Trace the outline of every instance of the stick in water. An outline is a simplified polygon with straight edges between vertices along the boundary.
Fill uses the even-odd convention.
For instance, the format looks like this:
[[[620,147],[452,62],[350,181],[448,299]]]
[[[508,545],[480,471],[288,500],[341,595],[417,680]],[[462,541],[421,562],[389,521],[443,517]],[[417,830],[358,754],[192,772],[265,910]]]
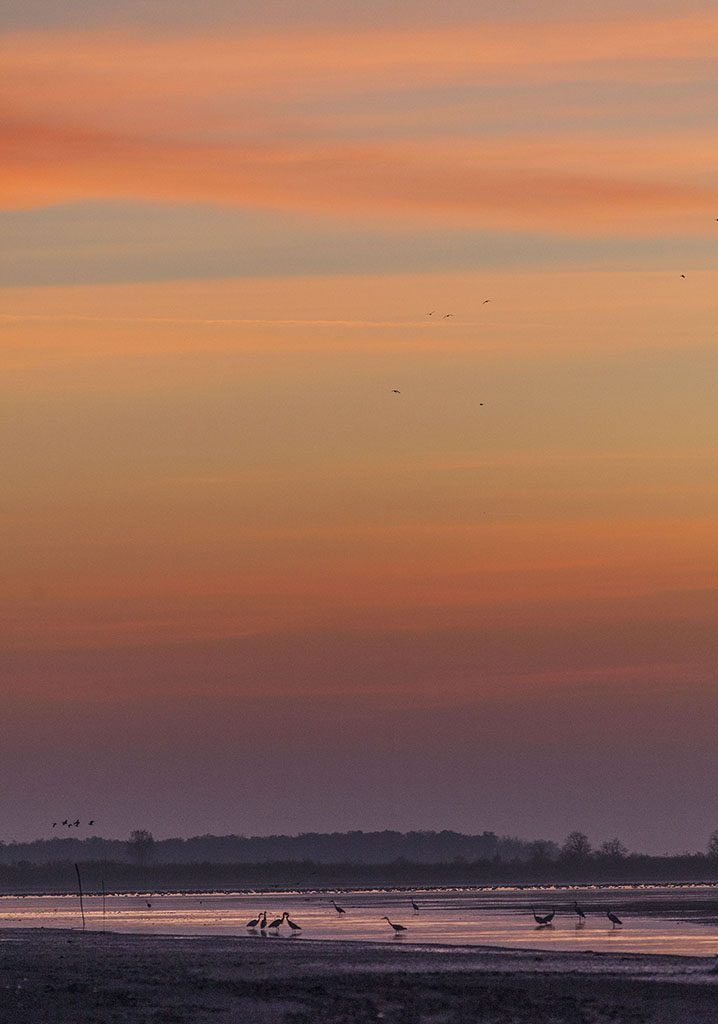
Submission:
[[[80,905],[82,920],[82,929],[84,933],[85,927],[85,920],[83,898],[82,884],[81,879],[79,867],[77,863],[74,864],[77,876],[78,882],[78,886]]]

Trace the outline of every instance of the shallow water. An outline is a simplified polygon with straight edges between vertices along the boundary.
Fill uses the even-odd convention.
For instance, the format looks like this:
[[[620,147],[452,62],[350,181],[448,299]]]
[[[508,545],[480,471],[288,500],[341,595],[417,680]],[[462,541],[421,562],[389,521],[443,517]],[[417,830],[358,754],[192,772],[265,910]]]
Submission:
[[[615,888],[479,889],[421,891],[413,895],[421,910],[412,911],[409,892],[392,890],[332,893],[237,893],[135,894],[105,897],[104,913],[102,897],[85,897],[86,926],[89,930],[187,935],[242,935],[266,941],[317,939],[483,945],[550,950],[631,952],[713,956],[718,954],[718,924],[704,920],[718,917],[718,890],[712,886],[667,887],[644,886]],[[79,928],[81,924],[78,896],[0,896],[0,928],[34,927]],[[246,923],[265,909],[270,921],[287,910],[302,931],[293,935],[285,924],[277,933],[246,929]],[[556,909],[551,927],[537,927],[530,908],[533,904],[539,914]],[[623,919],[623,927],[613,927],[605,915],[608,906]],[[581,926],[572,908],[575,899],[587,913],[587,921]],[[396,938],[383,914],[407,929]],[[333,897],[347,913],[339,915],[330,902]]]

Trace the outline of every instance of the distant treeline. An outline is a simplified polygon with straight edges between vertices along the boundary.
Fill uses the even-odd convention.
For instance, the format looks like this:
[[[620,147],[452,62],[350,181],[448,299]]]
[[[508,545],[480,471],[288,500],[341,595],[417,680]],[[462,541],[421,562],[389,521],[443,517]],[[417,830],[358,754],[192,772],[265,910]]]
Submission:
[[[89,893],[141,891],[145,892],[272,889],[344,889],[394,886],[415,889],[433,887],[554,884],[571,883],[704,882],[718,881],[718,861],[705,854],[670,857],[631,855],[614,860],[593,856],[581,864],[564,859],[523,862],[494,859],[430,864],[398,860],[383,864],[336,863],[323,865],[312,861],[268,861],[260,863],[154,863],[142,865],[136,863],[84,860],[80,862],[84,889]],[[34,863],[22,862],[0,865],[0,893],[61,892],[77,891],[73,861]]]
[[[531,860],[539,849],[543,857],[554,858],[560,854],[558,845],[549,841],[530,842],[511,837],[500,837],[489,831],[476,835],[466,835],[451,831],[419,831],[403,833],[397,831],[330,833],[307,833],[295,836],[277,835],[270,836],[214,835],[156,840],[146,830],[136,830],[128,841],[92,837],[86,839],[64,836],[41,839],[28,843],[0,843],[0,865],[26,861],[37,865],[60,861],[93,861],[134,862],[151,859],[153,864],[190,864],[205,863],[234,865],[285,862],[313,862],[317,864],[384,864],[403,859],[418,864],[435,864],[457,860],[469,862],[499,859],[509,862],[525,862]]]

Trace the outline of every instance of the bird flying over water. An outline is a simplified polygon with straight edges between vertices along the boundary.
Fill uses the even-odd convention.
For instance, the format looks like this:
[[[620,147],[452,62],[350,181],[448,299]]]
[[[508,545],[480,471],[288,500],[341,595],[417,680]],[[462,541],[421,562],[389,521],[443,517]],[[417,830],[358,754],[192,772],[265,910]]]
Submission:
[[[482,304],[486,304],[490,302],[492,300],[488,298],[484,300],[483,300]]]
[[[392,389],[392,393],[397,394],[401,394],[400,390],[396,389]]]

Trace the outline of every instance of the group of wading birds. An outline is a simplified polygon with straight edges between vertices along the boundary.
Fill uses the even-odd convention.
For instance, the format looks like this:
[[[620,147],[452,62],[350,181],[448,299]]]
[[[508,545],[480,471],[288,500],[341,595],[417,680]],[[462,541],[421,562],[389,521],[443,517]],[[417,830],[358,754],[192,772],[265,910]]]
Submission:
[[[293,936],[302,930],[301,926],[289,918],[289,914],[285,911],[281,916],[268,923],[266,910],[246,924],[246,928],[252,931],[271,931],[278,934],[282,925],[286,922]],[[533,917],[539,929],[553,927],[553,922],[556,912],[554,907],[548,914],[537,914],[535,907],[530,907]],[[381,919],[386,921],[397,937],[408,930],[407,926],[392,922],[385,914]],[[587,912],[574,901],[574,912],[578,918],[578,925],[583,927],[587,918]],[[623,922],[612,910],[608,909],[606,915],[613,927],[622,926]],[[346,909],[335,902],[330,900],[337,914],[341,916],[347,913]],[[421,908],[412,897],[410,903],[414,914],[418,914]]]

